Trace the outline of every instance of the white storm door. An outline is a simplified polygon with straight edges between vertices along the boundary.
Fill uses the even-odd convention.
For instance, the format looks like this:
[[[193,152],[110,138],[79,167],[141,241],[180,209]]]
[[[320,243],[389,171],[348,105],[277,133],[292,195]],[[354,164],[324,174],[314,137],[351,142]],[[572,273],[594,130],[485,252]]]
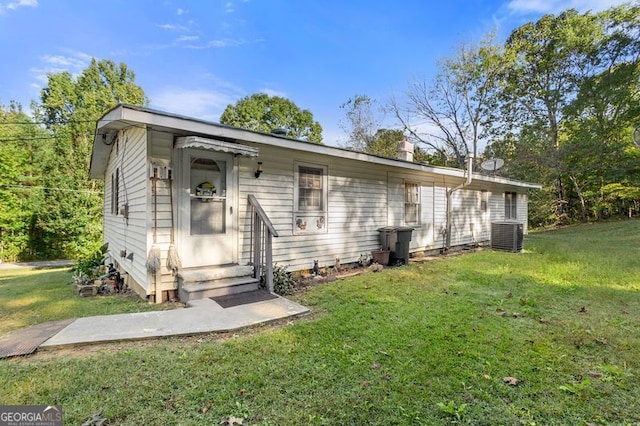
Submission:
[[[182,159],[180,193],[178,198],[179,224],[180,231],[179,238],[183,267],[199,267],[221,265],[235,263],[237,255],[237,244],[234,208],[235,204],[235,175],[233,155],[214,151],[183,149],[181,153]]]

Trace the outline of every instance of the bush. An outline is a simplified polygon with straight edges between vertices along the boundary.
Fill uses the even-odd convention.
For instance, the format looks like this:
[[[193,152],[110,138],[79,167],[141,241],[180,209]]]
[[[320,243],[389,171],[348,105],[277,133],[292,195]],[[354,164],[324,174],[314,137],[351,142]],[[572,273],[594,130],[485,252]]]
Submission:
[[[74,269],[75,274],[80,275],[84,275],[88,277],[92,278],[96,277],[97,271],[100,266],[104,264],[105,258],[108,251],[108,244],[104,244],[97,250],[93,254],[86,258],[82,259],[78,259],[75,264]]]
[[[283,296],[293,294],[295,287],[295,283],[291,275],[286,266],[280,266],[274,263],[273,271],[274,293],[278,294]],[[265,269],[263,269],[261,280],[261,286],[266,287]]]

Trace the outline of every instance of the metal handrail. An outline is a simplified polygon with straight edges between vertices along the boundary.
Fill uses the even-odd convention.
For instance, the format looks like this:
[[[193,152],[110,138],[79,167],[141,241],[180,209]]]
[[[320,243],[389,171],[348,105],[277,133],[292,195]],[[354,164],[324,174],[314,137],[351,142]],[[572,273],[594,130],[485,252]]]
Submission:
[[[256,198],[253,194],[249,194],[248,199],[250,204],[255,210],[261,220],[265,225],[269,231],[274,237],[278,237],[279,235],[274,226],[266,214]]]
[[[273,281],[272,237],[278,237],[278,233],[270,220],[254,195],[249,194],[248,198],[251,209],[251,219],[250,262],[254,267],[254,278],[261,278],[264,269],[265,283],[269,292],[273,292],[274,288]]]

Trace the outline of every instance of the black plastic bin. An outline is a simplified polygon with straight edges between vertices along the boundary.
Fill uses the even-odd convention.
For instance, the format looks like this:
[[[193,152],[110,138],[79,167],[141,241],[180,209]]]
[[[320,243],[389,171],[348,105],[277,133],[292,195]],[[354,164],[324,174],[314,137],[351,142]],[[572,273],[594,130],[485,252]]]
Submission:
[[[409,251],[412,232],[414,228],[406,227],[398,227],[388,226],[377,229],[380,233],[380,243],[383,250],[390,251],[390,265],[407,264],[409,260]]]
[[[396,229],[397,239],[395,247],[395,251],[393,254],[393,259],[392,261],[396,264],[401,264],[405,265],[409,263],[410,251],[410,240],[411,242],[413,228],[409,227],[398,227]]]
[[[381,249],[384,251],[395,251],[396,241],[397,243],[397,238],[396,227],[388,226],[377,229],[380,233],[380,239]]]

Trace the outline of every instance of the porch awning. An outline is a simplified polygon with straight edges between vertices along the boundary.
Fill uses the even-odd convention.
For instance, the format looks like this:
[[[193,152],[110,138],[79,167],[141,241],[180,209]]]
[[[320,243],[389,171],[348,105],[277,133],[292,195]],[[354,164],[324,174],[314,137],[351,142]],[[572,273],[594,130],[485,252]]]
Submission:
[[[197,136],[187,136],[185,137],[181,137],[176,140],[175,148],[182,149],[186,148],[201,149],[220,152],[229,153],[236,155],[248,157],[257,157],[259,153],[259,149],[245,145],[204,138]]]

